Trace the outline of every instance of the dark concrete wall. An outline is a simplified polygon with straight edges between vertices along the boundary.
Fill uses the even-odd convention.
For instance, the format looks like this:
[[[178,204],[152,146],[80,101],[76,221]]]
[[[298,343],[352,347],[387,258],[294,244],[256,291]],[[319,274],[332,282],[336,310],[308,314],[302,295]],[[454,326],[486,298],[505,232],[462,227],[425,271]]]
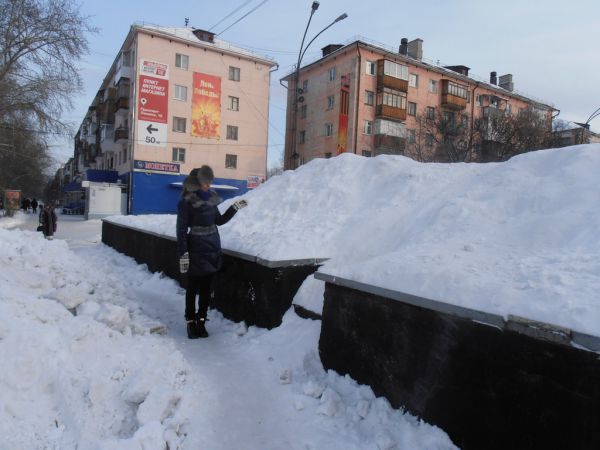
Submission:
[[[253,261],[251,257],[245,258],[224,254],[222,271],[216,274],[214,282],[214,297],[210,306],[219,310],[227,318],[234,321],[244,321],[249,325],[255,325],[266,328],[272,328],[280,325],[284,314],[290,307],[295,294],[304,280],[319,267],[315,264],[293,266],[293,262],[286,266],[273,268]],[[175,239],[127,227],[104,221],[102,227],[102,242],[125,254],[134,258],[138,263],[147,264],[150,271],[163,273],[179,282],[184,288],[187,283],[187,277],[179,273],[179,265],[177,247]],[[184,307],[182,302],[182,317]]]
[[[371,385],[378,395],[383,395],[396,407],[404,406],[407,410],[446,431],[454,442],[463,449],[600,449],[600,360],[598,354],[566,345],[537,339],[522,334],[356,290],[327,283],[326,288],[319,350],[324,367],[352,377],[360,383]]]

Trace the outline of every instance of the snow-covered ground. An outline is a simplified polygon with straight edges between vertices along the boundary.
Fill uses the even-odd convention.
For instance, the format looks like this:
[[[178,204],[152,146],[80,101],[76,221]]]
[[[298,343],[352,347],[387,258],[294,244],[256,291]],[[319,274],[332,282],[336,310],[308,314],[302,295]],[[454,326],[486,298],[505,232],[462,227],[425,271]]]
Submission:
[[[247,450],[448,449],[455,448],[443,431],[391,407],[385,399],[375,397],[370,388],[357,385],[351,378],[324,371],[317,355],[320,322],[301,319],[289,310],[281,326],[269,331],[230,322],[214,311],[210,311],[209,339],[188,341],[183,324],[184,291],[172,280],[146,271],[146,267],[100,243],[100,221],[84,221],[78,217],[60,215],[56,240],[46,241],[35,231],[37,216],[25,214],[21,221],[10,223],[0,220],[0,449],[68,449],[161,450],[172,449]],[[318,285],[311,289],[309,281],[298,295],[306,297],[323,294]]]
[[[504,163],[476,164],[423,164],[398,156],[360,157],[348,154],[328,160],[320,159],[274,178],[244,197],[250,202],[231,222],[220,229],[225,248],[276,260],[323,257],[331,259],[319,270],[328,274],[507,317],[511,314],[566,327],[600,337],[600,239],[599,178],[600,168],[600,143],[523,154]],[[175,234],[175,216],[115,217],[111,220],[169,235]],[[309,308],[318,311],[321,306],[316,296],[308,296]],[[319,292],[318,283],[311,279],[311,292]]]

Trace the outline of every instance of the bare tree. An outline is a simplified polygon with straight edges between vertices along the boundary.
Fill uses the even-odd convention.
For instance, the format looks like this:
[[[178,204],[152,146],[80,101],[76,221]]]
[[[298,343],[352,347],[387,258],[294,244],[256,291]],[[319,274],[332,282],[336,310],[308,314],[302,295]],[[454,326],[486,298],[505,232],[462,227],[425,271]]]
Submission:
[[[482,161],[505,161],[518,154],[551,147],[553,143],[551,120],[543,114],[531,109],[522,110],[517,114],[510,114],[502,110],[496,110],[490,109],[488,116],[478,119],[475,126],[482,137]]]
[[[79,7],[71,0],[0,0],[0,49],[2,56],[0,63],[0,125],[9,120],[25,116],[33,119],[38,128],[46,130],[65,130],[65,125],[61,120],[61,116],[64,111],[71,108],[73,94],[81,91],[82,83],[79,71],[78,62],[88,50],[87,34],[97,30],[87,24],[88,18],[80,14]]]
[[[406,155],[419,161],[430,162],[459,162],[477,160],[475,150],[480,140],[479,132],[471,128],[469,115],[458,112],[429,110],[416,117],[416,128],[413,135],[409,137],[407,146]]]

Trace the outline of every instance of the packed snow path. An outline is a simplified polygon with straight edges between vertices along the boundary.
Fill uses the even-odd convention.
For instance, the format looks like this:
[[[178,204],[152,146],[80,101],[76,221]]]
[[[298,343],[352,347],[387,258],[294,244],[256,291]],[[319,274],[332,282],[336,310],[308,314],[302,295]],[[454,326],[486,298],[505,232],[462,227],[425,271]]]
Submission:
[[[230,322],[214,311],[209,311],[209,339],[187,340],[183,318],[184,291],[172,280],[150,272],[127,257],[101,244],[101,221],[85,221],[79,216],[60,216],[55,241],[46,241],[35,231],[37,217],[25,214],[24,221],[13,231],[0,230],[0,243],[11,255],[9,263],[2,266],[3,282],[11,283],[11,270],[38,279],[25,287],[33,296],[55,306],[57,301],[77,314],[59,315],[54,319],[60,329],[77,330],[77,322],[92,319],[96,331],[74,331],[76,341],[87,342],[81,335],[90,335],[97,347],[70,354],[65,365],[54,371],[40,368],[44,386],[26,398],[24,392],[4,394],[16,387],[0,383],[0,396],[14,414],[0,413],[4,432],[13,427],[36,430],[13,435],[12,448],[187,449],[324,449],[442,449],[455,448],[441,430],[391,408],[385,399],[375,397],[369,387],[357,385],[352,379],[324,371],[316,353],[321,322],[300,319],[289,310],[281,326],[271,331]],[[14,289],[8,287],[5,304],[22,299],[25,282],[16,278]],[[6,360],[18,359],[3,345],[11,334],[0,326],[0,355]],[[38,400],[41,395],[50,405],[34,413],[18,403]],[[20,355],[35,362],[39,345],[31,345],[30,354]],[[71,400],[69,405],[59,398],[62,391],[54,386],[63,386]],[[46,355],[63,351],[47,343]],[[46,333],[49,320],[50,312],[43,314]],[[2,320],[11,320],[9,308]],[[70,346],[69,340],[57,345]]]

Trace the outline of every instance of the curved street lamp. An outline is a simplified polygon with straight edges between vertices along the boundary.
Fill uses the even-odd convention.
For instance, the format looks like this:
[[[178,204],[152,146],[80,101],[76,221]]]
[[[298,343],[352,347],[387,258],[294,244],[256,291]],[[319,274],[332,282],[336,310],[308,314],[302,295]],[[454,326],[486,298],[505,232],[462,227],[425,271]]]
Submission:
[[[299,79],[301,62],[307,50],[317,37],[336,23],[348,17],[346,13],[342,14],[315,35],[305,47],[304,44],[309,26],[313,16],[319,5],[319,1],[313,1],[309,18],[305,30],[298,55],[298,59],[294,76],[294,97],[292,112],[291,152],[291,164],[292,168],[296,168],[296,162],[299,157],[297,150],[297,129],[298,101],[299,97],[303,92],[299,85]]]

